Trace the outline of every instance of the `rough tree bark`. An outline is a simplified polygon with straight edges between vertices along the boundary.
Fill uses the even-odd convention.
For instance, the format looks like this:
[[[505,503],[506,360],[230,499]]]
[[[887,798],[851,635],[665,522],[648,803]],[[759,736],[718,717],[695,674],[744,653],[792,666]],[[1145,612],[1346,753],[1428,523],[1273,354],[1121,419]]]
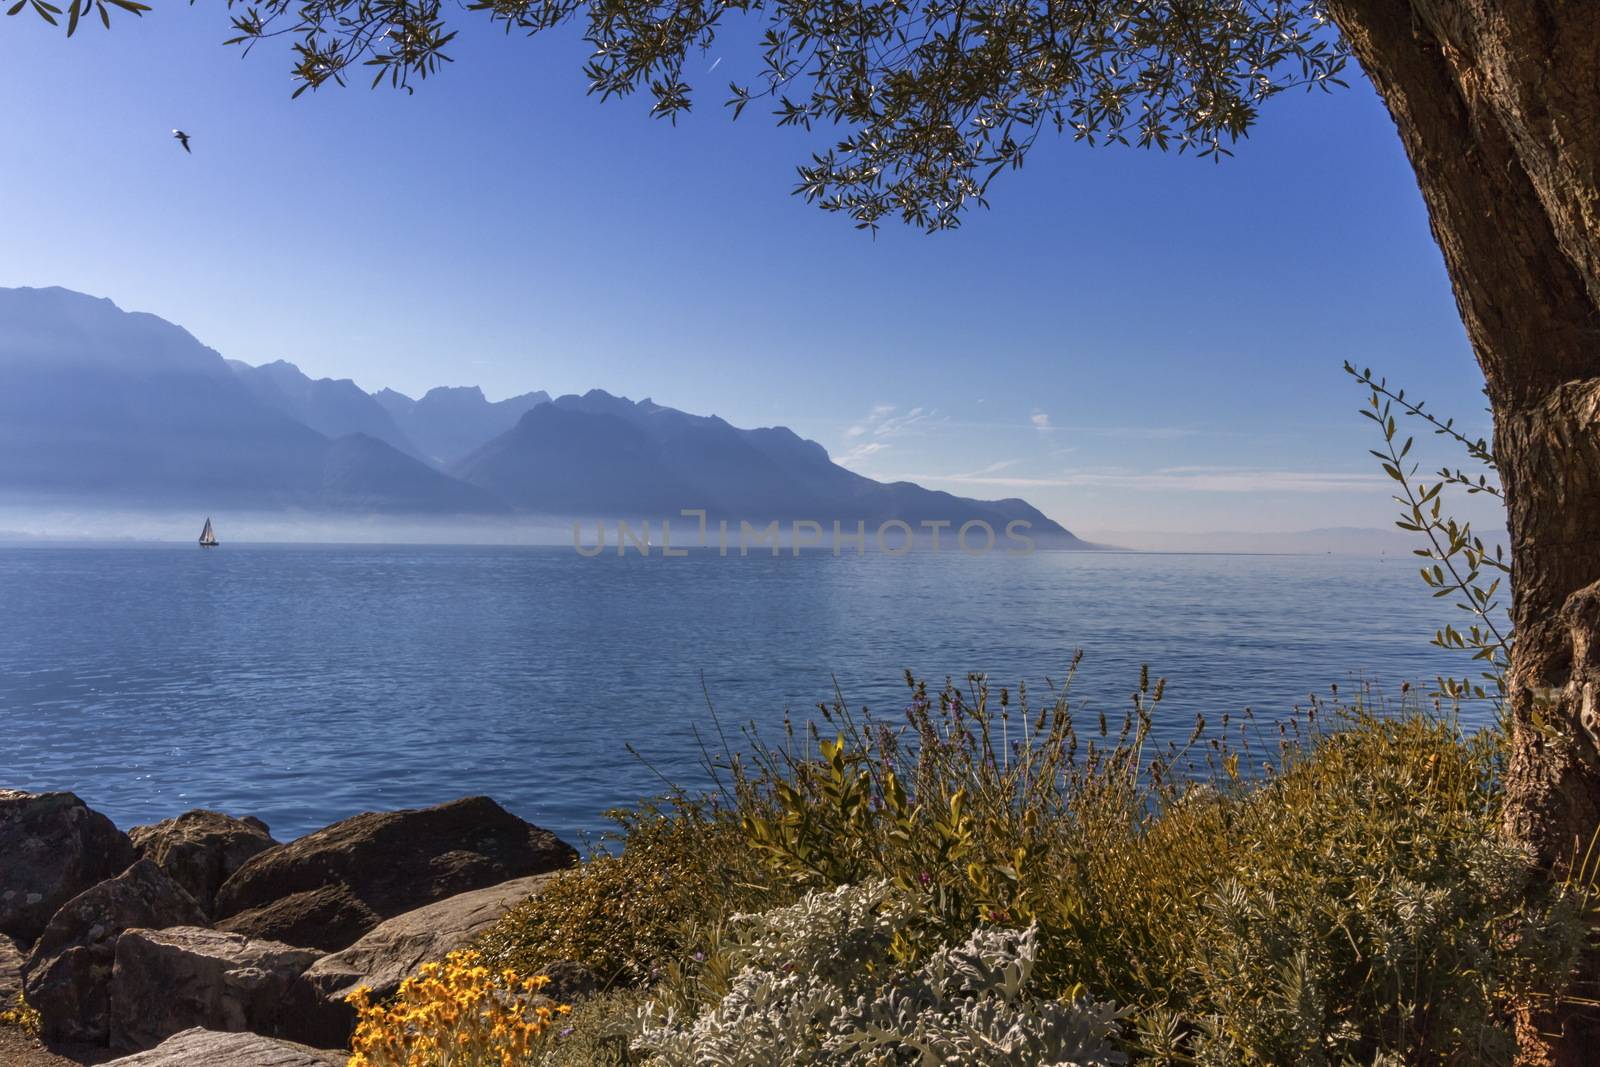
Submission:
[[[1600,826],[1600,3],[1595,0],[1328,0],[1331,12],[1390,111],[1414,168],[1491,401],[1512,546],[1512,613],[1517,635],[1511,665],[1510,702],[1514,724],[1505,827],[1557,878]],[[1570,1005],[1558,1010],[1530,1005],[1520,1032],[1527,1063],[1593,1063],[1600,1018]]]

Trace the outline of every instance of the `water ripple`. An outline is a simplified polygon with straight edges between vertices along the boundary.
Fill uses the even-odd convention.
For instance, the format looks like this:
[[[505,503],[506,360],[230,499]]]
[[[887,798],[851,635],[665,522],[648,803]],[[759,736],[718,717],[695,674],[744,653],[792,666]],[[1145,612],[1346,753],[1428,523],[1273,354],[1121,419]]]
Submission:
[[[568,836],[601,827],[603,809],[658,791],[660,780],[623,750],[630,740],[666,776],[693,780],[700,755],[691,726],[707,724],[701,673],[725,724],[753,720],[774,734],[787,708],[802,719],[839,684],[852,704],[893,709],[904,703],[904,669],[935,679],[977,671],[1042,692],[1080,646],[1087,654],[1077,691],[1110,711],[1123,708],[1142,662],[1172,679],[1159,731],[1184,736],[1197,712],[1284,711],[1310,693],[1365,677],[1393,687],[1465,668],[1426,644],[1441,612],[1399,561],[1340,558],[1035,553],[1031,556],[784,557],[584,560],[563,549],[229,546],[212,553],[184,547],[0,549],[0,787],[73,789],[124,827],[203,805],[262,817],[290,837],[362,810],[418,805],[481,792]]]

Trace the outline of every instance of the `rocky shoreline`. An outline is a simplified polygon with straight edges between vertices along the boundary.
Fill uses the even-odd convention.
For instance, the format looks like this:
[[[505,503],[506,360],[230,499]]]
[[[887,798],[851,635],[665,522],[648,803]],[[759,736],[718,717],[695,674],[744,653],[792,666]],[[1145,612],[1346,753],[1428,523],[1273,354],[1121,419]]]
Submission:
[[[343,998],[359,984],[386,996],[421,965],[467,944],[514,905],[537,893],[553,873],[577,863],[577,851],[550,832],[513,816],[487,797],[470,797],[429,808],[361,814],[282,844],[260,820],[201,810],[124,832],[73,794],[0,791],[0,1009],[22,994],[39,1016],[42,1045],[66,1053],[69,1062],[98,1062],[127,1067],[322,1067],[343,1063],[355,1017]],[[559,995],[579,994],[590,979],[576,964],[551,960]]]

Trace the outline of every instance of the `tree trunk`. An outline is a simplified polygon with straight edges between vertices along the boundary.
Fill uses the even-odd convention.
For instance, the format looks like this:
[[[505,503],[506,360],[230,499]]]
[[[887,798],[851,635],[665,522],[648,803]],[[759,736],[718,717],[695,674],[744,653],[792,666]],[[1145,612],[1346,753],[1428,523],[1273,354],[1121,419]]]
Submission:
[[[1512,612],[1516,635],[1509,682],[1514,739],[1506,786],[1505,828],[1554,877],[1561,877],[1600,827],[1600,5],[1593,0],[1328,0],[1331,12],[1390,111],[1414,168],[1469,336],[1489,388],[1512,547]],[[1528,1005],[1519,1034],[1527,1063],[1593,1063],[1600,1020],[1569,1003]]]

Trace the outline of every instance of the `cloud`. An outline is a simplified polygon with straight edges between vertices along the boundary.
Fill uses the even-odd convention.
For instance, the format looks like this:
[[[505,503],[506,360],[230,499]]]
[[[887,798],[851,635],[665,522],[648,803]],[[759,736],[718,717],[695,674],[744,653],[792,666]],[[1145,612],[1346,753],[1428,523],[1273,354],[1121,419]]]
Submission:
[[[892,438],[905,434],[913,427],[934,417],[937,412],[916,406],[903,414],[897,415],[898,407],[890,404],[876,404],[870,411],[864,420],[849,427],[844,435],[848,438],[868,436],[877,439]]]
[[[1151,492],[1273,493],[1371,492],[1384,487],[1388,480],[1382,476],[1361,473],[1209,466],[1180,466],[1145,472],[1110,470],[1069,472],[1049,477],[1008,476],[988,471],[952,475],[922,474],[903,475],[907,480],[996,486],[1015,488],[1096,488],[1129,489]]]
[[[1201,430],[1188,427],[1172,426],[1140,426],[1133,426],[1071,427],[1072,433],[1117,438],[1165,440],[1203,435],[1215,437],[1226,437],[1239,436],[1235,431]]]
[[[1209,429],[1186,426],[1138,425],[1117,425],[1101,426],[1055,423],[1047,413],[1032,414],[1025,427],[1039,431],[1048,431],[1059,437],[1069,435],[1075,438],[1081,436],[1134,439],[1163,440],[1201,436],[1225,438],[1247,437],[1254,438],[1267,438],[1281,435],[1242,432],[1230,429]],[[947,417],[939,420],[941,425],[956,429],[976,429],[1018,432],[1024,429],[1017,422],[980,419],[956,419]]]
[[[1018,459],[1009,459],[994,463],[980,470],[964,476],[951,476],[956,477],[979,478],[993,475],[1015,466],[1022,461]]]
[[[834,458],[834,462],[841,466],[849,467],[891,447],[889,444],[877,440],[860,444],[848,450],[841,455]]]
[[[915,406],[903,415],[891,415],[892,409],[882,414],[872,431],[875,437],[895,437],[904,434],[914,426],[932,418],[935,412]]]

